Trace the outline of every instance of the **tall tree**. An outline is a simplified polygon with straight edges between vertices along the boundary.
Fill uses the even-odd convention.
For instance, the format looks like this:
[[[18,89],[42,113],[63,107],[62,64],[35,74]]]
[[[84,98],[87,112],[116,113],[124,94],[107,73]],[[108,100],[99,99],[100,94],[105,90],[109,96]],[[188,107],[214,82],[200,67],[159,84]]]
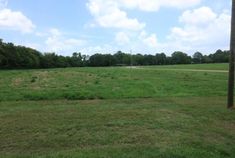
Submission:
[[[178,51],[177,51],[173,53],[172,56],[172,64],[190,64],[191,62],[191,57],[190,57],[185,53]]]
[[[166,63],[166,58],[167,58],[165,54],[163,53],[159,54],[157,54],[155,55],[156,61],[156,65],[165,65]]]
[[[194,59],[192,59],[194,63],[199,64],[201,64],[203,59],[203,57],[202,53],[198,52],[196,52],[195,54],[194,52],[193,58]]]
[[[232,11],[231,28],[231,33],[230,50],[230,57],[229,72],[228,89],[228,108],[233,108],[234,106],[234,74],[235,66],[234,68],[235,64],[235,0],[232,0]]]

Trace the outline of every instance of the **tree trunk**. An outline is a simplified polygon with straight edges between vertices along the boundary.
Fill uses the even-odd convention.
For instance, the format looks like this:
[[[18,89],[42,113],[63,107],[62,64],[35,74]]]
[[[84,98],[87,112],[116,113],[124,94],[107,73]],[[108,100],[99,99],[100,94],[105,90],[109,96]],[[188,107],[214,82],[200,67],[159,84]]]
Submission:
[[[234,106],[234,71],[235,67],[234,69],[235,63],[235,53],[234,55],[235,51],[235,0],[232,0],[232,12],[231,33],[230,50],[230,57],[229,72],[228,89],[228,108],[233,108]]]

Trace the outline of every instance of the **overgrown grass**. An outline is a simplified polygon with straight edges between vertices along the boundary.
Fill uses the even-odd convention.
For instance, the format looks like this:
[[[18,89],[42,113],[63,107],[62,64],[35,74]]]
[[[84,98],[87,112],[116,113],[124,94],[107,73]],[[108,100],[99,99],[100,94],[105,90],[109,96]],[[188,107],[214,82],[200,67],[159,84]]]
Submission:
[[[210,72],[178,71],[168,71],[169,66],[165,66],[163,67],[159,66],[157,67],[152,67],[149,69],[143,69],[113,68],[75,68],[61,69],[39,70],[0,71],[0,100],[43,100],[66,99],[71,100],[104,99],[136,98],[153,98],[165,96],[178,96],[182,97],[195,96],[226,96],[227,80],[227,73]],[[171,66],[172,69],[179,68],[184,68],[195,69],[198,67],[200,69],[207,69],[215,66],[216,69],[223,70],[228,64],[205,64],[205,65]]]
[[[235,158],[235,111],[226,109],[227,73],[215,72],[177,71],[181,69],[222,70],[226,70],[227,64],[210,64],[208,65],[193,65],[134,68],[119,67],[115,68],[80,68],[36,70],[0,71],[0,157],[9,158],[108,158],[138,158],[153,158],[157,157],[164,158],[206,158],[210,157],[217,158]]]

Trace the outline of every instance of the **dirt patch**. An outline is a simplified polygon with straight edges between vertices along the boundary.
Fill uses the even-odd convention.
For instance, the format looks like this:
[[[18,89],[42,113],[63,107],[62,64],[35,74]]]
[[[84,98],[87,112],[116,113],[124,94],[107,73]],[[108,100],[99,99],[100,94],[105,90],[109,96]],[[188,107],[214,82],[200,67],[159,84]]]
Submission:
[[[208,70],[194,69],[172,69],[164,68],[160,69],[156,68],[150,68],[138,67],[135,66],[131,67],[124,67],[128,69],[134,68],[133,69],[151,70],[162,71],[160,70],[165,71],[181,71],[196,72],[208,72],[223,73],[228,73],[228,71],[226,70]]]
[[[20,86],[23,81],[23,79],[21,78],[17,78],[12,80],[12,84],[10,84],[14,87],[16,87]]]

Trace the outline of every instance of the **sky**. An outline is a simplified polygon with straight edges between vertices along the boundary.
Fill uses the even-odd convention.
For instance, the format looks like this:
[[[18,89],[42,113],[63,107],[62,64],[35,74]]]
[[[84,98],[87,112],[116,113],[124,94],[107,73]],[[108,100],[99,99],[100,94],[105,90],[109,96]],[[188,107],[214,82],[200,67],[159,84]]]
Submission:
[[[120,50],[129,53],[129,52],[145,54],[154,54],[163,52],[169,55],[176,51],[182,51],[190,55],[197,51],[199,51],[205,54],[214,53],[217,49],[228,50],[229,48],[231,12],[231,0],[68,0],[0,0],[0,37],[5,42],[11,42],[17,45],[22,45],[36,49],[42,52],[55,52],[61,55],[68,56],[75,52],[80,52],[83,54],[91,55],[97,53],[114,53]]]

